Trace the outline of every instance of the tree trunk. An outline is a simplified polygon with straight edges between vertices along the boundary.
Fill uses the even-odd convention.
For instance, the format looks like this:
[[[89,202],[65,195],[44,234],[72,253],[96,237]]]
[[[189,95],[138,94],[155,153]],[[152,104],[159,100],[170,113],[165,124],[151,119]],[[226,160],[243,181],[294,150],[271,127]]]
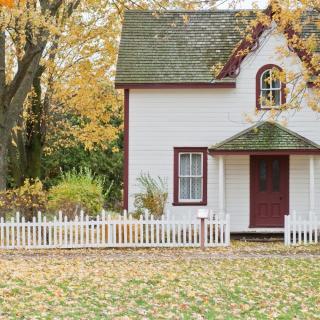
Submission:
[[[0,191],[6,190],[7,184],[8,154],[8,146],[10,138],[10,135],[7,130],[4,122],[0,120]],[[0,111],[2,107],[3,108],[4,108],[3,103],[2,105],[0,101]]]
[[[5,111],[4,98],[6,84],[5,73],[5,32],[0,32],[0,137],[4,133],[4,129],[5,125],[4,126],[5,119],[4,115]],[[7,166],[6,168],[7,154],[7,147],[6,143],[3,138],[0,142],[0,191],[5,190],[6,186],[6,174]]]
[[[42,143],[42,129],[41,131],[43,116],[43,106],[41,100],[41,79],[42,71],[40,67],[33,81],[34,94],[31,99],[31,107],[30,114],[26,126],[27,133],[26,144],[26,149],[27,165],[26,176],[33,179],[40,178],[41,172],[41,159],[43,146]]]
[[[3,146],[0,142],[0,191],[6,189],[6,185],[7,161],[7,146]]]
[[[20,187],[23,183],[24,180],[23,173],[21,166],[19,155],[17,147],[15,146],[11,143],[9,143],[8,152],[9,160],[9,167],[8,171],[10,172],[14,182],[14,186],[16,187]]]

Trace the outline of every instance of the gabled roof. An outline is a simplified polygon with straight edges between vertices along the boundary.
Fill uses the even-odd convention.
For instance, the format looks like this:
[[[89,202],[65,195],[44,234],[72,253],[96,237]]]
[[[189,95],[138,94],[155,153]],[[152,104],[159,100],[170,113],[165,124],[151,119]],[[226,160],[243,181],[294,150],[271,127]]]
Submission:
[[[320,151],[320,147],[319,145],[284,127],[276,123],[265,122],[261,122],[239,133],[224,141],[209,148],[209,151],[217,152],[226,151],[265,151],[298,150]]]
[[[156,15],[149,11],[127,11],[125,14],[117,66],[116,85],[127,84],[160,84],[169,83],[173,84],[186,83],[210,83],[218,81],[213,76],[212,67],[218,64],[225,65],[230,59],[234,50],[243,38],[241,33],[255,17],[254,11],[247,11],[239,18],[239,11],[231,10],[218,10],[216,11],[166,11]],[[308,24],[304,31],[305,37],[318,30]]]
[[[224,64],[227,60],[235,46],[241,39],[240,33],[237,29],[237,11],[187,12],[183,11],[177,12],[165,12],[155,16],[152,12],[140,11],[127,11],[125,14],[117,66],[116,84],[125,83],[207,83],[213,81],[212,66],[218,63]],[[188,17],[188,22],[184,22],[184,16]],[[242,25],[242,29],[246,27]]]

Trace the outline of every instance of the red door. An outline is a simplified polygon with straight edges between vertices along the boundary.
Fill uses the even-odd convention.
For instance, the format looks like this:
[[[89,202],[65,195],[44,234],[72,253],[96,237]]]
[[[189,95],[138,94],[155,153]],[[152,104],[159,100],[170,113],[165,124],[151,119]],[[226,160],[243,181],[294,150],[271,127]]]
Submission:
[[[284,215],[288,214],[289,210],[289,156],[251,156],[250,172],[251,194],[251,204],[250,227],[284,227]]]

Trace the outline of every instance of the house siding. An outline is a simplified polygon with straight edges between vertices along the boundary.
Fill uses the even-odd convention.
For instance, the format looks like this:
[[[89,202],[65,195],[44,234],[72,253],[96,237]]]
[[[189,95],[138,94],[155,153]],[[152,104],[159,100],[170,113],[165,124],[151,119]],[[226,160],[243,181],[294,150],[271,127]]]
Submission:
[[[280,63],[274,52],[279,45],[285,45],[285,38],[272,35],[265,38],[257,52],[248,56],[242,64],[240,73],[237,79],[237,88],[231,89],[130,89],[129,127],[129,211],[134,210],[134,194],[140,191],[135,181],[141,172],[149,172],[153,177],[160,176],[167,179],[169,192],[168,209],[177,215],[196,214],[196,207],[172,207],[173,197],[173,163],[174,147],[207,147],[219,142],[251,126],[243,115],[252,115],[254,121],[259,119],[254,116],[256,100],[255,96],[256,76],[257,71],[265,64],[277,64],[287,70],[300,67],[296,57],[288,58]],[[250,200],[249,183],[249,156],[226,156],[226,211],[231,214],[231,231],[247,231],[249,223]],[[308,156],[290,156],[290,208],[307,215],[309,208],[309,163]],[[320,136],[319,115],[306,108],[298,112],[287,112],[279,118],[288,120],[288,128],[320,144]],[[216,158],[208,156],[208,207],[218,211],[218,162]],[[320,159],[316,156],[316,208],[320,208]]]

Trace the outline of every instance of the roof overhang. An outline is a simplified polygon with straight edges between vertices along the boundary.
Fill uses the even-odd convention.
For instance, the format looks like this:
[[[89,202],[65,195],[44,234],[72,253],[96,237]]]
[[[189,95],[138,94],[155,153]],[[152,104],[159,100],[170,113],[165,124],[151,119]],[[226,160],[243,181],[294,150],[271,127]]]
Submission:
[[[255,125],[246,129],[231,137],[223,141],[208,148],[209,154],[214,155],[311,155],[320,154],[320,146],[316,143],[277,123],[265,122],[260,122]]]
[[[116,89],[225,89],[236,88],[236,82],[234,81],[226,81],[222,82],[215,82],[209,83],[211,82],[197,83],[198,82],[192,83],[116,83],[115,86]]]
[[[222,155],[226,156],[229,155],[251,155],[255,156],[260,155],[313,155],[320,155],[320,149],[318,150],[310,150],[306,149],[302,150],[286,149],[288,150],[209,150],[209,154],[213,156],[217,156]]]

